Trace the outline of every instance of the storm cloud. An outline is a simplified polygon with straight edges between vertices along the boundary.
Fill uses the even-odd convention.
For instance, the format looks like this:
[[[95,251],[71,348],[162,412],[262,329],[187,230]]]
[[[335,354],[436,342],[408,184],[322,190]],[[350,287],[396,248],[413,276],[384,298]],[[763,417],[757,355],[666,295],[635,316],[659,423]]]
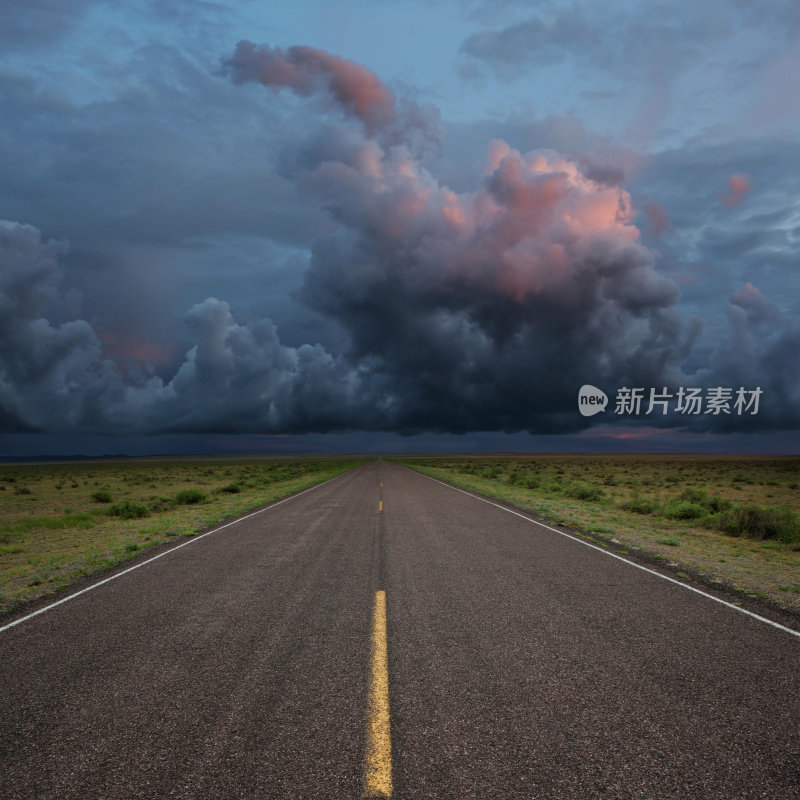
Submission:
[[[654,252],[642,243],[634,204],[621,170],[549,149],[521,150],[500,139],[486,142],[481,175],[455,189],[433,174],[431,144],[441,142],[436,114],[395,93],[367,68],[317,48],[277,48],[244,41],[224,63],[225,90],[236,93],[244,83],[261,84],[270,98],[284,89],[311,107],[300,112],[314,122],[291,142],[284,140],[269,178],[326,215],[326,224],[316,226],[296,301],[343,332],[345,345],[337,349],[315,341],[289,347],[268,315],[240,317],[224,296],[210,296],[184,310],[184,345],[170,374],[148,362],[148,343],[126,340],[124,351],[143,355],[125,362],[115,355],[108,336],[80,311],[80,297],[63,289],[68,245],[27,224],[0,222],[0,424],[7,430],[161,433],[188,432],[288,432],[359,430],[462,432],[481,430],[560,432],[594,424],[577,414],[575,399],[579,385],[677,387],[692,379],[700,384],[749,385],[761,378],[774,401],[763,425],[797,424],[796,371],[780,366],[800,341],[799,331],[750,284],[736,291],[728,305],[728,331],[703,365],[688,374],[683,370],[700,333],[700,322],[680,312],[678,283],[658,269]],[[273,209],[248,193],[247,226],[274,226]],[[643,209],[655,234],[668,231],[672,215],[655,202]],[[663,424],[721,426],[730,422],[705,417],[701,420],[665,420]]]
[[[725,378],[727,386],[761,387],[766,402],[762,402],[759,411],[758,427],[780,429],[796,423],[800,417],[800,326],[797,319],[786,315],[764,297],[757,287],[747,282],[732,294],[726,310],[729,323],[729,333],[714,349],[708,369],[700,372],[698,378],[713,381],[721,376]],[[734,431],[741,422],[734,417],[718,420],[718,427]]]
[[[75,301],[58,291],[62,276],[57,257],[68,249],[63,242],[42,240],[40,232],[31,226],[0,221],[0,320],[0,403],[6,430],[77,430],[89,432],[224,431],[321,431],[349,425],[357,414],[371,427],[380,427],[373,417],[380,404],[360,383],[359,373],[318,345],[282,346],[274,323],[264,318],[245,325],[236,322],[226,302],[211,297],[189,309],[183,318],[193,344],[186,352],[183,362],[168,382],[159,378],[148,364],[122,365],[105,354],[99,337],[87,320],[73,319],[55,325],[46,316],[63,316]]]
[[[324,161],[301,176],[305,185],[323,195],[341,230],[316,241],[302,297],[316,309],[337,319],[352,335],[351,357],[390,378],[399,425],[463,431],[482,426],[507,429],[553,430],[577,425],[572,409],[576,387],[586,381],[673,380],[693,334],[676,313],[677,287],[654,272],[651,254],[639,244],[628,193],[618,187],[596,183],[585,176],[578,165],[549,150],[524,155],[498,140],[489,146],[484,175],[473,192],[457,193],[439,184],[400,147],[386,153],[368,141],[348,154],[348,161]]]
[[[4,406],[22,426],[91,428],[111,424],[147,431],[205,430],[324,430],[339,428],[466,430],[481,428],[562,430],[576,425],[570,401],[576,384],[588,380],[610,382],[645,375],[660,381],[677,368],[691,339],[676,312],[677,287],[654,272],[651,254],[639,244],[629,196],[620,187],[594,181],[577,164],[550,150],[523,154],[499,140],[489,145],[483,177],[473,191],[457,193],[436,181],[407,144],[386,142],[373,132],[373,107],[389,114],[391,93],[365,71],[348,66],[335,98],[364,123],[362,131],[344,125],[304,144],[291,177],[303,191],[320,199],[337,226],[334,233],[316,238],[300,297],[308,306],[338,322],[350,335],[349,351],[336,357],[319,345],[285,347],[269,319],[239,325],[226,302],[210,298],[188,310],[184,319],[193,343],[175,374],[166,381],[144,368],[123,370],[103,353],[100,338],[84,319],[53,325],[45,317],[44,297],[52,308],[59,306],[57,258],[65,245],[41,241],[35,228],[4,225],[4,275],[27,274],[26,279],[10,279],[4,290],[15,313],[8,318],[10,351],[4,354]],[[340,75],[342,60],[290,49],[292,64]],[[313,84],[277,68],[273,50],[268,52],[266,75],[304,96]],[[362,83],[375,103],[350,104]],[[59,414],[45,413],[55,395],[64,398]],[[19,302],[22,284],[38,302]],[[237,54],[267,52],[240,46]]]

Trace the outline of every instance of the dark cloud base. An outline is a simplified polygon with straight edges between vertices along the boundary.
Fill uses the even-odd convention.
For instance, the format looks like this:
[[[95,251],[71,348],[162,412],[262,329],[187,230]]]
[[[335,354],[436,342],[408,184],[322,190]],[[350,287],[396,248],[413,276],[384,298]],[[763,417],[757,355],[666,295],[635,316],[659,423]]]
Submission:
[[[7,434],[0,437],[0,462],[12,462],[29,459],[46,460],[75,457],[120,457],[220,455],[369,454],[504,453],[692,453],[797,455],[800,451],[800,435],[795,431],[750,434],[694,434],[670,430],[654,436],[649,429],[628,429],[626,438],[619,438],[619,426],[605,426],[579,434],[553,435],[505,434],[487,431],[462,435],[424,434],[417,436],[401,436],[394,433],[375,433],[359,432],[336,434],[210,436],[186,435],[156,435],[123,437],[76,434]]]

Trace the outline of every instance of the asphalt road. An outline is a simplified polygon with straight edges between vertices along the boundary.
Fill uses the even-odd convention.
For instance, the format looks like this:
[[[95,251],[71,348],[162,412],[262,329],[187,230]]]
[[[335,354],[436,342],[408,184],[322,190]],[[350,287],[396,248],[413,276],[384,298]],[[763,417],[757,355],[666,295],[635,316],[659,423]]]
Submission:
[[[360,798],[364,792],[373,682],[376,595],[384,595],[393,798],[718,798],[728,800],[800,798],[800,639],[401,467],[375,462],[182,548],[0,633],[0,799],[258,798]]]

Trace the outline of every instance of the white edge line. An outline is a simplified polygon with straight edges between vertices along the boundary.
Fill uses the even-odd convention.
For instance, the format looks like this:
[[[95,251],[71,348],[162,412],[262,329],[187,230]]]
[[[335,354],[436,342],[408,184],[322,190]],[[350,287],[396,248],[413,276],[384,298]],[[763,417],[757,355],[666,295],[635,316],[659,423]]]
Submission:
[[[279,505],[316,489],[346,474],[348,471],[335,476],[290,496],[286,497],[263,508],[245,515],[194,537],[189,540],[87,587],[18,619],[0,627],[0,633],[97,588],[107,583],[191,544],[216,532],[274,508]]]
[[[412,470],[414,472],[449,488],[467,495],[475,499],[493,506],[527,521],[593,549],[604,555],[611,557],[650,574],[700,595],[741,613],[800,638],[800,632],[736,605],[682,582],[665,575],[657,571],[636,563],[607,550],[592,544],[578,537],[552,527],[499,504],[420,472]]]

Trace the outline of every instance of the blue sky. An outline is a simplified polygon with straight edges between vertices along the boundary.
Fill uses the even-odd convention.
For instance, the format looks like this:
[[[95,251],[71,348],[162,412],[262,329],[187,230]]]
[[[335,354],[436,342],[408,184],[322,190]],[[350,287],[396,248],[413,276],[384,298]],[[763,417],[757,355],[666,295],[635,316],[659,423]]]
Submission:
[[[173,3],[35,0],[8,1],[0,14],[0,455],[271,449],[628,449],[796,452],[800,438],[800,201],[798,194],[800,95],[793,84],[800,62],[800,11],[793,1],[709,0],[699,3],[430,0],[426,2]],[[614,396],[625,385],[677,392],[679,387],[764,389],[758,414],[614,414]],[[577,391],[584,382],[604,389],[613,402],[591,419],[578,413]]]

